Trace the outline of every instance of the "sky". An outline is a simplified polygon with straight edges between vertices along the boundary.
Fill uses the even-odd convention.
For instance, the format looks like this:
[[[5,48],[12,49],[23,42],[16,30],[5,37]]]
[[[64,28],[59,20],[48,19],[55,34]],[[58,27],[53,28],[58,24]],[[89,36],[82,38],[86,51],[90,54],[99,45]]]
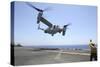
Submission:
[[[24,2],[15,2],[15,6],[13,7],[15,7],[14,20],[14,38],[15,44],[19,44],[19,43],[23,45],[24,46],[28,46],[33,45],[31,46],[42,45],[79,45],[77,44],[81,45],[88,44],[90,39],[94,40],[92,41],[96,43],[97,43],[97,7],[95,6],[80,5],[64,4],[44,3],[32,2],[30,3],[38,8],[43,9],[49,8],[48,10],[44,12],[43,17],[45,18],[53,24],[56,25],[60,25],[58,26],[63,27],[63,25],[65,25],[69,23],[71,23],[71,24],[68,28],[66,32],[66,34],[65,36],[61,36],[63,35],[58,33],[53,36],[52,36],[49,34],[47,34],[40,30],[38,30],[37,18],[38,12],[34,9],[29,6]],[[42,23],[41,22],[41,27],[46,29],[48,27]]]

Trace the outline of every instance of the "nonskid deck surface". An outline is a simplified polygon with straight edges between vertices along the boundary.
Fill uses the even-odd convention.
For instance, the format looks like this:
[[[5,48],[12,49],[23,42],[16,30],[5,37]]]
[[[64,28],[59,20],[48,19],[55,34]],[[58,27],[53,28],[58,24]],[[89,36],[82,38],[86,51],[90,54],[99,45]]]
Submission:
[[[15,65],[17,66],[22,65],[20,66],[25,65],[36,65],[40,64],[38,65],[43,64],[50,64],[59,63],[63,63],[78,62],[89,61],[90,54],[86,52],[85,54],[85,52],[81,50],[81,52],[68,50],[69,51],[65,50],[67,51],[52,50],[46,50],[34,51],[34,48],[30,48],[20,47],[15,47]],[[72,52],[69,52],[70,51]]]

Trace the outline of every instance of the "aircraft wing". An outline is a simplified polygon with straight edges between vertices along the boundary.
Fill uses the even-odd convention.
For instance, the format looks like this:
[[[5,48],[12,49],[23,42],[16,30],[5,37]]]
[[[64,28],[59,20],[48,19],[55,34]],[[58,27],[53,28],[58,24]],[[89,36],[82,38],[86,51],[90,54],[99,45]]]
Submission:
[[[52,27],[52,25],[49,21],[42,17],[41,17],[40,21],[47,25],[48,27]]]

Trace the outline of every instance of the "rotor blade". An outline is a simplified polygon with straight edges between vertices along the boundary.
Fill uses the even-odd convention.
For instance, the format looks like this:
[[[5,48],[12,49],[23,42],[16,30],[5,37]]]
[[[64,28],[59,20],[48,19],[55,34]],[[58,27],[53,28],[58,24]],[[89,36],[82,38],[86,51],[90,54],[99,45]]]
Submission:
[[[66,27],[70,25],[72,24],[70,23],[66,25],[63,26]]]
[[[47,8],[42,11],[47,11],[51,9],[50,7]]]
[[[44,10],[42,10],[37,8],[31,4],[27,2],[26,3],[26,4],[38,11],[40,12]]]

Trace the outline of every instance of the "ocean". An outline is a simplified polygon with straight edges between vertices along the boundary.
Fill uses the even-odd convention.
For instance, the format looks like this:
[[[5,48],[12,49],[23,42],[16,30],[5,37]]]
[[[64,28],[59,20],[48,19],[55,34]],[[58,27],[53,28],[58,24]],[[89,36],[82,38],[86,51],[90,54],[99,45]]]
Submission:
[[[54,48],[67,49],[67,48],[70,49],[89,49],[89,46],[87,45],[52,45],[54,46],[50,45],[44,45],[40,46],[38,45],[39,46],[34,45],[36,46],[24,46],[26,47],[33,48],[31,47],[38,48]]]

